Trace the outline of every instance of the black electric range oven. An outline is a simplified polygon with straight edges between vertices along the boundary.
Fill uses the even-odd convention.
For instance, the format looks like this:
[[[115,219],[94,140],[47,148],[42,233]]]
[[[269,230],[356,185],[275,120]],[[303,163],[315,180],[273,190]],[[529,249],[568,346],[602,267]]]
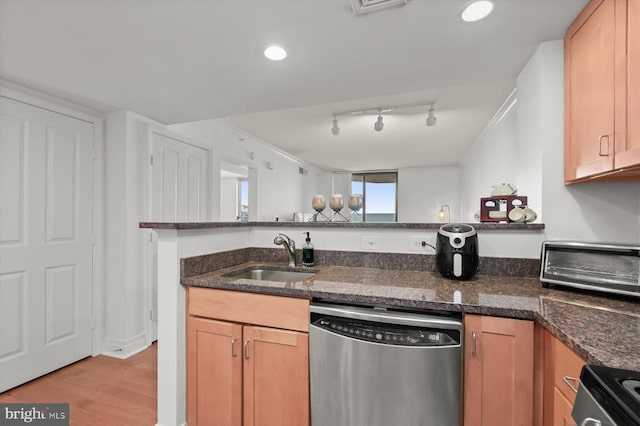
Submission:
[[[578,426],[640,426],[640,372],[594,365],[585,365],[581,371],[580,384],[572,412],[572,416]]]

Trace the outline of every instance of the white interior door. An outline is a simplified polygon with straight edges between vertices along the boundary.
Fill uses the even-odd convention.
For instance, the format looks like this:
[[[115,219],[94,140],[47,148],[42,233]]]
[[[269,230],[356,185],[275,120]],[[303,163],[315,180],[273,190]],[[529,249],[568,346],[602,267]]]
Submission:
[[[92,190],[93,127],[90,123],[5,98],[0,96],[0,392],[91,355],[92,341]]]
[[[157,132],[152,132],[152,151],[153,155],[152,176],[152,182],[151,221],[174,222],[195,222],[209,220],[209,186],[208,181],[209,165],[209,151]]]
[[[209,179],[209,151],[163,133],[153,130],[151,138],[152,163],[151,180],[151,209],[149,221],[158,222],[194,222],[210,220]],[[151,241],[148,251],[147,274],[150,281],[150,298],[149,338],[150,342],[157,340],[157,249],[155,241]]]

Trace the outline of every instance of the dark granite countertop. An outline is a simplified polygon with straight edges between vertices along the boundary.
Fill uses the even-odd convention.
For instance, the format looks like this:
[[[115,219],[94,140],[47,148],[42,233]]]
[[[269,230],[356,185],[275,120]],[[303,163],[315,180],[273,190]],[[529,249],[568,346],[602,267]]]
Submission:
[[[168,222],[143,222],[139,223],[139,228],[168,229],[184,230],[203,229],[214,229],[248,227],[281,227],[304,228],[334,228],[373,229],[430,229],[437,230],[444,224],[440,223],[377,223],[369,222],[365,223],[359,222],[304,222],[282,221],[254,221],[250,222],[182,222],[178,223]],[[538,231],[546,229],[544,223],[470,223],[476,230],[499,230]]]
[[[469,281],[448,280],[433,272],[321,265],[313,268],[295,268],[302,271],[315,271],[316,275],[307,282],[288,283],[231,278],[225,275],[261,266],[265,269],[282,269],[283,263],[247,262],[238,265],[181,279],[181,283],[186,285],[308,298],[320,298],[338,302],[392,305],[431,310],[449,311],[534,320],[540,323],[589,363],[600,364],[618,368],[640,370],[640,302],[588,294],[567,289],[543,289],[536,277],[507,277],[480,275]],[[461,304],[453,302],[456,292],[460,293]]]

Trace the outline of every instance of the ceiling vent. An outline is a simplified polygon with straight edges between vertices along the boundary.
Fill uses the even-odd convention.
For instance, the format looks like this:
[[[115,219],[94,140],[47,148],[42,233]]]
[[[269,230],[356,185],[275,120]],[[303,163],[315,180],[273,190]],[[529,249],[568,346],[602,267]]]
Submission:
[[[387,8],[396,6],[400,6],[406,4],[407,0],[351,0],[352,6],[353,11],[355,15],[359,15],[372,12],[378,11]]]

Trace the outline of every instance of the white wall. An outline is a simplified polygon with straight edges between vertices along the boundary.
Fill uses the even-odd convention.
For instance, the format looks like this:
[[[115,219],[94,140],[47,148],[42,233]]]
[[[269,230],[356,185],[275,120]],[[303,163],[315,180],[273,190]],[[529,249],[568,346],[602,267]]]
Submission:
[[[638,203],[640,196],[640,182],[608,183],[584,183],[564,186],[563,181],[564,162],[563,164],[564,113],[563,100],[563,45],[561,40],[542,44],[532,58],[532,62],[540,60],[542,64],[541,71],[521,84],[531,84],[541,87],[541,95],[526,100],[535,104],[538,110],[543,112],[540,123],[540,136],[539,143],[542,148],[542,158],[544,169],[542,176],[542,190],[544,217],[547,239],[574,239],[590,241],[638,243],[640,239],[640,207]]]
[[[459,209],[460,205],[460,169],[456,166],[442,167],[408,168],[398,170],[398,222],[421,223],[428,223],[439,222],[438,213],[442,205],[448,205],[450,209],[450,222],[452,223],[460,221]]]
[[[249,167],[250,203],[250,220],[273,221],[276,217],[280,220],[292,220],[293,212],[310,212],[313,194],[318,192],[320,170],[289,155],[284,153],[253,136],[234,128],[225,122],[218,120],[206,120],[197,122],[172,125],[168,128],[192,138],[209,141],[217,146],[220,160],[234,164]],[[307,170],[307,175],[298,174],[300,166]]]
[[[232,222],[237,221],[238,211],[237,213],[238,201],[238,178],[222,178],[220,181],[220,221],[230,221]]]
[[[451,213],[450,223],[459,220],[459,200],[460,172],[458,166],[448,166],[446,167],[431,167],[398,169],[397,200],[398,222],[411,223],[427,223],[438,222],[437,213],[442,205],[449,205]],[[336,193],[343,194],[345,202],[345,208],[341,212],[347,216],[350,212],[346,205],[346,201],[351,193],[351,173],[344,173],[324,172],[320,178],[320,194],[324,194],[328,204],[331,194]],[[328,208],[325,214],[329,215],[330,212]]]
[[[513,92],[465,155],[459,165],[461,174],[459,191],[461,200],[460,213],[462,222],[475,222],[474,215],[480,208],[480,197],[489,197],[494,186],[503,183],[512,183],[519,189],[518,194],[528,196],[528,202],[533,206],[536,202],[535,197],[527,192],[526,185],[518,179],[518,169],[522,161],[518,162],[517,147],[517,114],[515,109],[519,107]],[[537,199],[538,206],[541,200]]]
[[[548,117],[558,114],[561,120],[563,116],[564,95],[563,88],[563,64],[544,64],[539,48],[530,59],[517,78],[517,94],[518,102],[516,106],[517,134],[515,140],[516,149],[514,161],[516,168],[516,178],[519,190],[519,194],[528,196],[528,203],[531,208],[538,213],[538,222],[545,222],[545,213],[543,205],[542,182],[543,171],[551,165],[543,163],[543,132],[544,120]],[[560,85],[551,86],[545,83],[543,77],[545,73],[556,76],[556,81],[560,77]],[[563,134],[558,140],[554,134],[553,143],[563,146]],[[561,153],[560,158],[562,162],[563,155]]]
[[[490,186],[498,182],[511,181],[519,188],[518,194],[529,196],[529,205],[538,212],[538,220],[545,223],[545,231],[539,234],[540,241],[531,243],[539,245],[543,239],[566,239],[588,241],[638,243],[640,239],[640,182],[608,183],[584,183],[565,186],[563,178],[564,162],[564,62],[562,41],[553,41],[541,44],[519,75],[517,81],[517,102],[514,108],[476,141],[461,163],[461,185],[463,220],[478,208],[472,208],[482,194],[482,187],[490,192]],[[501,248],[492,246],[491,251],[503,256],[520,257],[528,248],[524,247],[521,239],[514,236]],[[495,167],[496,163],[504,165],[499,168]]]
[[[117,357],[126,357],[144,348],[150,341],[149,311],[154,308],[151,299],[154,272],[147,267],[153,259],[155,250],[150,230],[139,228],[139,222],[150,220],[150,169],[149,160],[152,128],[164,131],[164,125],[128,111],[119,111],[106,115],[105,162],[105,246],[104,324],[103,353]],[[219,183],[211,189],[211,195],[218,203],[220,187]],[[201,146],[214,149],[205,142],[196,142]],[[211,215],[217,220],[219,209]],[[215,175],[219,181],[219,168]]]
[[[105,167],[105,253],[103,351],[112,356],[123,357],[135,352],[145,346],[145,293],[144,282],[138,278],[141,260],[139,248],[140,231],[138,225],[140,220],[139,201],[144,198],[139,192],[139,148],[136,137],[137,131],[135,121],[132,114],[126,111],[110,113],[106,117]]]

